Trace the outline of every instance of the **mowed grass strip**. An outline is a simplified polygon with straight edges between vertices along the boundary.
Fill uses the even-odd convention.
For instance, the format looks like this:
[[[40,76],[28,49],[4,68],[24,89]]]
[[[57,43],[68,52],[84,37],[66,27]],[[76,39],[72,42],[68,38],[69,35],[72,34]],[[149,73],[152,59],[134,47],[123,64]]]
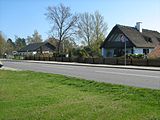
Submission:
[[[99,83],[94,81],[81,80],[81,79],[59,75],[26,71],[8,71],[0,70],[0,120],[10,120],[14,119],[19,120],[34,120],[38,119],[47,120],[86,120],[84,119],[92,120],[96,119],[97,120],[160,120],[160,90],[156,90],[137,88],[119,85],[115,85],[103,83]]]

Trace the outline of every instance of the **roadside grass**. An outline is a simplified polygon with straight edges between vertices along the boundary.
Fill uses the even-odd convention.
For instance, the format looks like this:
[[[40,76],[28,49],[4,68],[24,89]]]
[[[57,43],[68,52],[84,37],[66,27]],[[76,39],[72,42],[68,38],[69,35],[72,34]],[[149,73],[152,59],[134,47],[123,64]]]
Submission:
[[[0,120],[10,120],[14,119],[19,120],[38,120],[36,119],[48,120],[52,119],[57,120],[86,120],[84,119],[92,120],[96,119],[97,120],[160,120],[160,90],[155,90],[138,88],[119,85],[116,85],[85,80],[61,75],[42,73],[38,72],[24,71],[10,71],[0,70]]]

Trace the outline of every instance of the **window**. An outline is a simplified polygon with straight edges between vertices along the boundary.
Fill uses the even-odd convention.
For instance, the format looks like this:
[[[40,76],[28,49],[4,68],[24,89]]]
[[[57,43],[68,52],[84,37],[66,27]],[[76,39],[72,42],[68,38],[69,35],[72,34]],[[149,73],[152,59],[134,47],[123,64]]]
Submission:
[[[152,43],[152,39],[150,37],[146,36],[144,36],[145,41],[148,42]]]
[[[132,48],[131,50],[131,54],[134,54],[134,49]]]
[[[157,37],[158,42],[160,43],[160,38]]]
[[[143,49],[143,54],[148,54],[149,53],[149,49]]]

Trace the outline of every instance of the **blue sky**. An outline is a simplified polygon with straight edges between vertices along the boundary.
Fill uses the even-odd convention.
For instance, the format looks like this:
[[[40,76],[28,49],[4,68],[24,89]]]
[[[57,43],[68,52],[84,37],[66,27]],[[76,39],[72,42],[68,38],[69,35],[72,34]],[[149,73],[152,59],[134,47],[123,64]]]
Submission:
[[[49,6],[57,5],[61,3],[65,5],[70,7],[72,11],[73,12],[77,13],[90,12],[92,13],[97,10],[104,16],[105,22],[107,22],[108,26],[108,32],[111,32],[110,31],[115,24],[120,24],[130,26],[135,26],[136,21],[141,21],[143,26],[143,28],[155,30],[160,32],[160,0],[83,0],[29,0],[0,0],[0,30],[4,33],[7,38],[10,38],[14,40],[14,36],[16,35],[20,37],[27,38],[25,37],[30,36],[33,34],[34,30],[36,30],[41,34],[43,39],[47,39],[50,28],[51,27],[44,14],[47,12],[46,9]]]

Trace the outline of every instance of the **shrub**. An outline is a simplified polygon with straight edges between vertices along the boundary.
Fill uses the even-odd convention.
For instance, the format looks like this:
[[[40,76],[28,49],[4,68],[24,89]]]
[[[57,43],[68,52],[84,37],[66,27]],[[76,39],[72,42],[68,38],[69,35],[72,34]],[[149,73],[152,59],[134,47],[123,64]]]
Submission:
[[[128,54],[127,57],[134,58],[138,58],[139,59],[144,58],[144,54]]]

